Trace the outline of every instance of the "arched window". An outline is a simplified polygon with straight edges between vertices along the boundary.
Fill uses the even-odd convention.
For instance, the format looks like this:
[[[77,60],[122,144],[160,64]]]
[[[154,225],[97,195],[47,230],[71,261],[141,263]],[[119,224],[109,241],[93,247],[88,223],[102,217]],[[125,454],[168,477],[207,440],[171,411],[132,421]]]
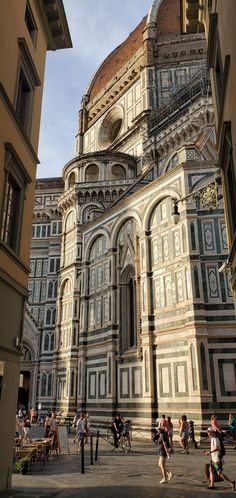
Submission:
[[[101,202],[104,200],[104,195],[102,191],[99,191],[98,196],[98,201]]]
[[[41,380],[41,395],[42,397],[46,396],[46,391],[47,381],[47,377],[46,373],[43,373]]]
[[[75,172],[71,172],[68,179],[68,188],[69,188],[73,185],[75,184]]]
[[[112,175],[113,179],[117,180],[121,179],[125,179],[126,177],[126,172],[123,166],[119,165],[114,165],[112,168]]]
[[[137,346],[137,339],[136,318],[137,314],[136,307],[136,285],[134,275],[134,267],[128,265],[124,270],[121,276],[120,297],[120,311],[121,333],[121,349],[123,353],[130,348]]]
[[[85,177],[85,182],[89,182],[98,181],[99,179],[99,169],[97,165],[95,164],[91,164],[86,168]]]

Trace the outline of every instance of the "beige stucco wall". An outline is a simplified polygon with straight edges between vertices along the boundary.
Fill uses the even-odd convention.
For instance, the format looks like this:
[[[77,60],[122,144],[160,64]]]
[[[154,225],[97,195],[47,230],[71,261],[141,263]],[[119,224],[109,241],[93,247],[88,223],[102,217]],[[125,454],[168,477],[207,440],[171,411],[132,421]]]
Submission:
[[[53,34],[45,29],[47,12],[45,8],[45,19],[41,18],[40,9],[44,9],[43,2],[35,2],[31,0],[7,0],[0,3],[0,224],[2,220],[2,212],[5,193],[6,169],[6,144],[10,144],[10,148],[18,157],[17,164],[21,162],[21,167],[29,181],[24,192],[22,224],[19,228],[20,234],[20,242],[16,252],[0,239],[0,365],[4,365],[3,376],[1,374],[2,389],[0,393],[0,426],[2,430],[1,439],[0,466],[0,490],[10,487],[11,479],[16,407],[22,354],[16,342],[22,343],[24,303],[24,299],[28,295],[27,286],[30,244],[36,171],[38,160],[37,156],[44,77],[46,52],[48,48],[65,48],[70,46],[70,39],[65,16],[61,15],[62,26],[66,30],[64,47],[58,40],[54,46]],[[22,45],[27,68],[33,75],[34,87],[32,91],[33,95],[31,106],[31,118],[25,130],[18,120],[15,112],[17,89],[21,59],[19,40],[23,40]],[[36,28],[36,44],[32,40],[25,21],[26,4],[30,5]],[[55,1],[54,9],[60,7],[59,2]]]

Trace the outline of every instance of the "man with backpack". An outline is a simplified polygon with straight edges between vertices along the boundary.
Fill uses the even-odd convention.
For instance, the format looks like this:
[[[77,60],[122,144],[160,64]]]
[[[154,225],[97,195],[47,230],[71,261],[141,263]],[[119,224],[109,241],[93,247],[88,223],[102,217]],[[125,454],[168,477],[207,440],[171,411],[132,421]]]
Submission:
[[[211,455],[211,461],[209,466],[210,476],[210,486],[208,486],[208,489],[215,489],[214,482],[215,484],[215,473],[224,480],[228,481],[231,485],[232,490],[235,490],[235,481],[231,481],[223,472],[223,458],[225,454],[224,444],[222,439],[220,440],[217,436],[215,431],[210,426],[207,431],[211,442],[211,447],[210,451],[204,451],[204,455]]]

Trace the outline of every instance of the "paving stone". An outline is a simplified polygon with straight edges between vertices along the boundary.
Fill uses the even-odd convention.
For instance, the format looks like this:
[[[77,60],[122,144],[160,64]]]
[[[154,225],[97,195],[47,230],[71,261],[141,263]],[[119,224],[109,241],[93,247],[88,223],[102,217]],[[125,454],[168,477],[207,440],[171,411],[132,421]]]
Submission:
[[[213,496],[229,498],[236,497],[236,493],[232,492],[226,482],[216,484],[218,489],[214,491],[206,490],[207,484],[204,475],[205,464],[210,458],[203,455],[203,448],[191,449],[189,455],[184,455],[178,446],[167,463],[174,476],[168,484],[160,485],[161,476],[158,461],[157,449],[148,441],[133,441],[132,450],[129,454],[124,454],[121,449],[114,452],[104,440],[100,440],[98,461],[90,466],[90,445],[85,445],[85,475],[80,473],[81,456],[75,453],[72,434],[69,438],[70,446],[70,454],[51,459],[46,464],[45,469],[36,468],[26,475],[13,473],[13,488],[7,492],[0,494],[0,498],[119,498],[209,498]],[[232,479],[236,478],[236,451],[231,448],[227,448],[225,459],[225,473]],[[209,447],[207,440],[203,447]]]

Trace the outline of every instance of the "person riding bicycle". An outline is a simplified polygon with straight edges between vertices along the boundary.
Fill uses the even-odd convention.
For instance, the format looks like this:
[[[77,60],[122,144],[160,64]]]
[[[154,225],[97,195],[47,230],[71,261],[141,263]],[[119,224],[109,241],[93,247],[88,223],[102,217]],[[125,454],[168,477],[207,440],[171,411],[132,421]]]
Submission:
[[[113,434],[114,440],[114,444],[115,448],[118,448],[119,444],[118,443],[119,439],[120,439],[123,428],[123,424],[122,419],[120,414],[117,414],[113,420],[111,430]]]

